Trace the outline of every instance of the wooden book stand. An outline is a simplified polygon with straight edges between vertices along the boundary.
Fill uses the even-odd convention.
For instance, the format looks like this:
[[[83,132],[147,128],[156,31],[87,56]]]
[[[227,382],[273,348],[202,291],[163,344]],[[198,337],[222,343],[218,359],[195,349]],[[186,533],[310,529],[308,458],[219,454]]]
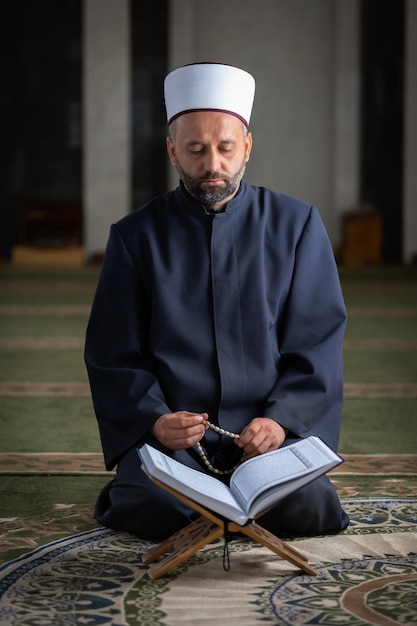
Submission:
[[[201,517],[182,529],[142,556],[143,563],[150,566],[147,573],[151,579],[155,580],[163,575],[168,571],[183,562],[207,544],[223,536],[225,531],[225,520],[204,507],[156,479],[151,478],[156,484],[177,497],[189,506],[201,513]],[[232,533],[239,532],[258,542],[286,560],[298,567],[307,574],[316,575],[316,571],[308,565],[307,559],[303,555],[271,533],[253,521],[242,526],[234,522],[226,521],[228,530]]]

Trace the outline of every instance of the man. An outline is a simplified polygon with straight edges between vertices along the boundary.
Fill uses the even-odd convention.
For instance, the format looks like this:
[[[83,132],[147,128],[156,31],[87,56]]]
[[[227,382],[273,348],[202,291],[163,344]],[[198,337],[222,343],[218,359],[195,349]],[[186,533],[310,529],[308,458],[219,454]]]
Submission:
[[[146,441],[187,465],[226,479],[235,465],[314,433],[335,449],[338,443],[342,401],[342,346],[346,314],[331,246],[317,210],[301,201],[245,183],[243,177],[253,144],[248,128],[254,94],[254,79],[242,70],[227,65],[204,63],[185,66],[169,74],[165,81],[165,96],[170,135],[167,140],[168,155],[180,178],[180,185],[173,191],[155,199],[112,226],[87,331],[85,356],[107,469],[117,466],[117,476],[104,488],[97,501],[96,518],[105,526],[135,534],[144,539],[162,539],[196,519],[196,512],[152,483],[141,469],[136,449]],[[318,534],[340,531],[349,523],[331,483],[325,475],[285,499],[260,519],[261,525],[277,534]]]

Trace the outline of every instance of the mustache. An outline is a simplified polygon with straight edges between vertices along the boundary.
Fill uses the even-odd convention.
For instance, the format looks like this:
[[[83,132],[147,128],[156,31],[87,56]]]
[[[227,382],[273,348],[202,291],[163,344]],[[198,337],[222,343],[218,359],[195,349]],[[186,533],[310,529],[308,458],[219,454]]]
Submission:
[[[228,181],[227,177],[217,172],[207,172],[204,176],[200,178],[201,183],[202,182],[208,180],[219,180]]]

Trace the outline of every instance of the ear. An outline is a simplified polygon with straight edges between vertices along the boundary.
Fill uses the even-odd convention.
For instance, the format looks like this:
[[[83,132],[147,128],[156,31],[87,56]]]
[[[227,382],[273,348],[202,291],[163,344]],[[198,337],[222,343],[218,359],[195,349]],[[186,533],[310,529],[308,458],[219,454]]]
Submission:
[[[246,158],[246,162],[250,161],[249,160],[252,148],[252,133],[250,132],[248,132],[246,137],[245,140],[245,146]]]
[[[172,141],[170,137],[167,137],[166,140],[167,151],[172,165],[174,166],[176,165],[175,152],[175,148]]]

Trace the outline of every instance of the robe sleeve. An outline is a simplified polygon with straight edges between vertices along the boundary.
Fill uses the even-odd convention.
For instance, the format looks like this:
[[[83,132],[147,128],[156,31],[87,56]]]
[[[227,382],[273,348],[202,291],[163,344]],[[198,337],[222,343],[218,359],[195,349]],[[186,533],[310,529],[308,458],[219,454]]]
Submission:
[[[291,284],[281,323],[278,338],[281,356],[277,381],[269,396],[265,406],[265,416],[272,418],[298,436],[319,435],[333,450],[337,448],[339,438],[343,395],[343,339],[346,322],[346,313],[337,268],[329,239],[317,210],[313,206],[297,246]]]
[[[139,441],[151,427],[159,416],[170,411],[157,379],[155,361],[147,352],[150,309],[149,296],[140,270],[135,263],[117,228],[112,225],[86,333],[85,357],[94,407],[98,422],[105,461],[107,469],[112,469],[120,456]]]

